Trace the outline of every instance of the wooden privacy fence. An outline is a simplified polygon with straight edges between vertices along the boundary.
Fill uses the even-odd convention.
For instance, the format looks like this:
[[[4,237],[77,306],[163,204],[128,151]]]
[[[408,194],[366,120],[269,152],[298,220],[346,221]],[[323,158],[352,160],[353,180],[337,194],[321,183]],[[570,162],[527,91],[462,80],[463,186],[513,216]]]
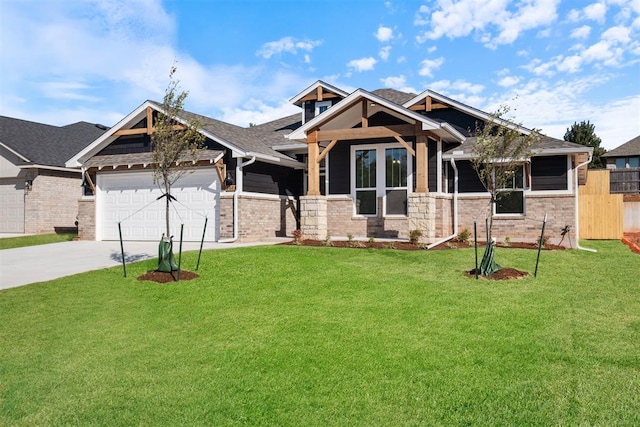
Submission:
[[[622,169],[612,169],[609,176],[610,182],[610,192],[614,194],[619,193],[636,194],[640,193],[640,168],[626,168]]]
[[[624,211],[623,198],[623,194],[610,194],[610,179],[609,170],[589,170],[586,185],[579,187],[579,237],[582,239],[613,239],[618,240],[622,238],[623,232],[623,217]]]

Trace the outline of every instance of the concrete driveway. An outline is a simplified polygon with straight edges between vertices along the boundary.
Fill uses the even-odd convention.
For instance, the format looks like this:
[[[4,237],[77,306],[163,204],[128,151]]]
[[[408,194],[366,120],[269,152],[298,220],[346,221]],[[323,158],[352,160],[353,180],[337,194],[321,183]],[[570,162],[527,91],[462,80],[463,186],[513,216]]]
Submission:
[[[11,249],[0,250],[0,290],[46,281],[79,273],[121,265],[120,242],[71,241],[66,242]],[[158,242],[124,242],[125,259],[126,263],[157,257]],[[221,249],[248,246],[275,244],[280,243],[289,239],[274,239],[264,242],[242,243],[205,243],[202,249]],[[201,243],[183,243],[183,252],[191,250],[198,250]],[[178,244],[174,243],[174,255],[178,253]]]

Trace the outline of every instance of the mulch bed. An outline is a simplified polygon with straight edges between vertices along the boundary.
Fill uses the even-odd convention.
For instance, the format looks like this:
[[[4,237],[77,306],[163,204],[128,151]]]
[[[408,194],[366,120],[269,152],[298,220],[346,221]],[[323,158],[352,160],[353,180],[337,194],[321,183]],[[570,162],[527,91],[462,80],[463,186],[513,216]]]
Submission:
[[[293,245],[319,247],[327,246],[331,247],[364,249],[368,248],[377,249],[416,250],[425,250],[427,245],[421,244],[416,244],[406,241],[376,241],[372,242],[359,240],[347,241],[343,240],[331,241],[328,243],[318,240],[306,239],[297,242],[294,240],[287,242],[281,244],[286,245]],[[473,242],[463,242],[454,240],[450,240],[432,248],[429,250],[442,250],[473,247]],[[538,249],[537,243],[513,242],[506,244],[498,242],[495,247],[505,247],[523,249]],[[547,244],[541,249],[546,250],[565,250],[566,248],[562,246]],[[478,242],[478,247],[485,247],[485,242]]]
[[[625,233],[622,239],[622,242],[628,246],[629,246],[632,251],[636,253],[640,254],[640,232],[636,233]]]
[[[173,273],[156,271],[148,271],[148,272],[138,277],[137,280],[142,281],[150,281],[158,283],[169,283],[176,282],[178,276],[178,272],[174,271]],[[180,281],[191,280],[199,277],[199,275],[195,273],[181,269],[180,274]]]

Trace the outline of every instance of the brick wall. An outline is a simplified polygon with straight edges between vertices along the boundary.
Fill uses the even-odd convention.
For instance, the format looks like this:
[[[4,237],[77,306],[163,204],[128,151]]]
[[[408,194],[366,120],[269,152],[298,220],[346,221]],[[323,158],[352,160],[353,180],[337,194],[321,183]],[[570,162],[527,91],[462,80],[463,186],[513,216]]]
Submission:
[[[287,198],[280,198],[279,196],[257,195],[241,194],[238,198],[239,225],[238,236],[240,242],[255,241],[276,237],[291,237],[296,227],[296,219],[295,215],[296,205],[295,201],[291,201]],[[228,234],[228,227],[225,232]],[[225,220],[226,225],[229,220]]]
[[[82,194],[80,174],[40,170],[37,176],[32,178],[32,190],[25,195],[25,233],[54,233],[56,228],[75,228],[75,224],[78,213],[78,200]]]
[[[376,217],[355,217],[353,214],[353,199],[347,195],[343,197],[333,197],[327,198],[327,229],[329,236],[336,237],[345,237],[350,234],[357,238],[377,237],[380,238],[408,238],[409,234],[409,220],[405,217],[383,217],[379,215]],[[378,212],[382,212],[382,207],[383,199],[378,197]]]
[[[228,239],[233,237],[233,205],[234,201],[232,192],[223,192],[220,194],[219,205],[219,226],[220,228],[219,233],[220,239]]]
[[[96,240],[96,207],[95,198],[83,198],[78,201],[78,238],[82,240]]]
[[[562,238],[561,233],[563,228],[568,224],[575,231],[575,200],[572,194],[560,195],[537,195],[529,193],[525,197],[526,209],[526,217],[518,216],[494,216],[492,234],[498,241],[504,240],[507,236],[513,241],[535,242],[539,237],[545,212],[548,216],[544,236],[548,236],[550,243],[558,243]],[[489,196],[461,196],[458,203],[459,217],[459,231],[466,229],[473,233],[473,216],[477,215],[479,238],[483,240],[486,232],[484,212],[489,212]],[[566,237],[562,244],[569,245]]]

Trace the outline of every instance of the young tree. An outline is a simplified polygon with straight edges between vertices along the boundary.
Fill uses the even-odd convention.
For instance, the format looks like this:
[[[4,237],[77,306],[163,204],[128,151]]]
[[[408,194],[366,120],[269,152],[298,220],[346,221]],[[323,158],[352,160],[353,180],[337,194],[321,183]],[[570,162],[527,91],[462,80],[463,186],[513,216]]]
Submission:
[[[473,151],[474,155],[472,165],[481,181],[491,196],[488,215],[489,219],[489,238],[492,232],[494,205],[502,203],[507,203],[514,181],[517,177],[522,183],[522,175],[525,171],[524,165],[530,158],[532,154],[532,147],[540,141],[541,137],[538,131],[534,130],[527,134],[521,132],[520,125],[505,117],[511,112],[508,106],[502,105],[495,113],[491,114],[488,120],[483,124],[477,126],[476,133],[476,141]]]
[[[590,123],[589,121],[583,121],[579,123],[575,122],[569,129],[568,127],[564,137],[565,141],[576,143],[593,148],[593,157],[592,161],[589,165],[589,168],[604,168],[605,166],[600,156],[605,153],[605,149],[600,147],[601,140],[595,133],[595,125]]]
[[[152,157],[155,165],[154,172],[154,181],[163,190],[166,204],[166,238],[170,238],[170,217],[171,189],[173,184],[184,175],[193,171],[192,167],[197,160],[199,151],[203,148],[205,137],[199,131],[201,124],[196,120],[184,120],[184,102],[188,95],[187,91],[179,91],[179,81],[174,78],[177,69],[175,65],[170,68],[170,81],[166,89],[162,106],[162,112],[156,115],[154,125],[154,131],[151,135]]]

